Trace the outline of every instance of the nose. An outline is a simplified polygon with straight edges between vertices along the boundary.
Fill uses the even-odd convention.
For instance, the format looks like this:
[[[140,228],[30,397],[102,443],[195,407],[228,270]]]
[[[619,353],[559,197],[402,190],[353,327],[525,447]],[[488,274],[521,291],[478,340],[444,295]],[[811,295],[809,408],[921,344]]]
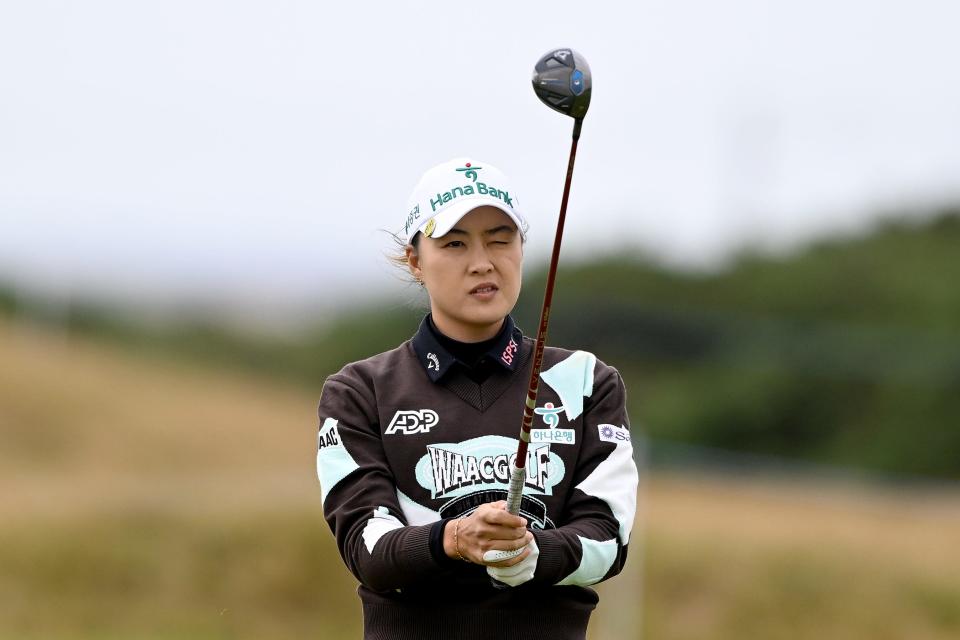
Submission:
[[[482,243],[475,243],[470,255],[469,270],[471,274],[484,274],[493,271],[494,267],[486,246]]]

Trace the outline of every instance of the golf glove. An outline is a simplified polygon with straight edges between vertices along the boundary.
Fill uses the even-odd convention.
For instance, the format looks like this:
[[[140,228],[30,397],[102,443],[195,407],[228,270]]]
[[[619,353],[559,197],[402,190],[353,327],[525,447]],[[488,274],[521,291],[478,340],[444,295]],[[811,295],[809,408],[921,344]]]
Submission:
[[[487,572],[493,579],[512,587],[518,586],[532,579],[534,575],[539,555],[539,551],[535,538],[526,546],[530,548],[530,553],[523,561],[515,565],[507,567],[487,567]],[[488,561],[494,558],[496,554],[503,552],[489,551],[484,554],[484,559]]]

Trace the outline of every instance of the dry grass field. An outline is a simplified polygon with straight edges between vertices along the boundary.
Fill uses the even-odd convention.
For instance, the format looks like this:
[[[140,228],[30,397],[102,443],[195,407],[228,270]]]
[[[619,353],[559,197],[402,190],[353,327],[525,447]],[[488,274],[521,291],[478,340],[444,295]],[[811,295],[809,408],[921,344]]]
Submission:
[[[313,459],[316,392],[278,385],[253,376],[207,370],[0,322],[0,638],[163,638],[358,638],[359,609],[352,580],[342,566],[320,512]],[[590,634],[595,638],[701,639],[956,639],[960,631],[960,491],[896,488],[754,477],[647,474],[627,573],[600,587],[603,599]]]

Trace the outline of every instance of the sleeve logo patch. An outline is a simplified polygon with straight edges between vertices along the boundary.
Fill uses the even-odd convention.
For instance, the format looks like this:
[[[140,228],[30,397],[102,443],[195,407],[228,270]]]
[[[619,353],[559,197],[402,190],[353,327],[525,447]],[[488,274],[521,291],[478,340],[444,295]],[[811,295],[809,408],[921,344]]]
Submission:
[[[631,438],[629,430],[623,427],[611,424],[599,424],[598,428],[600,440],[617,444],[625,442],[630,444]]]
[[[430,409],[424,409],[420,410],[398,410],[385,431],[385,434],[394,434],[398,433],[406,435],[421,433],[429,433],[430,429],[438,423],[439,419],[437,413]]]
[[[336,446],[340,445],[338,429],[338,420],[331,418],[326,418],[318,433],[318,450],[322,450],[327,447]]]
[[[576,440],[574,429],[532,429],[530,432],[531,438],[530,443],[536,443],[559,444],[574,444]]]

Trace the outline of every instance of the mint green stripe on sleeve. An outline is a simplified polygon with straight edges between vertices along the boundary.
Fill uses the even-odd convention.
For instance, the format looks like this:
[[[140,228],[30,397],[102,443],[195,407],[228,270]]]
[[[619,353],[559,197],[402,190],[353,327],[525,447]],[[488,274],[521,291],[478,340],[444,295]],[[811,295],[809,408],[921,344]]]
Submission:
[[[320,428],[318,436],[317,471],[318,477],[321,487],[322,502],[325,503],[328,493],[345,477],[359,467],[343,444],[338,431],[338,420],[328,417]]]
[[[613,564],[616,559],[618,551],[618,544],[616,539],[604,541],[597,541],[577,536],[581,543],[582,555],[579,567],[572,573],[558,583],[560,585],[572,585],[585,586],[594,584],[602,580]]]

